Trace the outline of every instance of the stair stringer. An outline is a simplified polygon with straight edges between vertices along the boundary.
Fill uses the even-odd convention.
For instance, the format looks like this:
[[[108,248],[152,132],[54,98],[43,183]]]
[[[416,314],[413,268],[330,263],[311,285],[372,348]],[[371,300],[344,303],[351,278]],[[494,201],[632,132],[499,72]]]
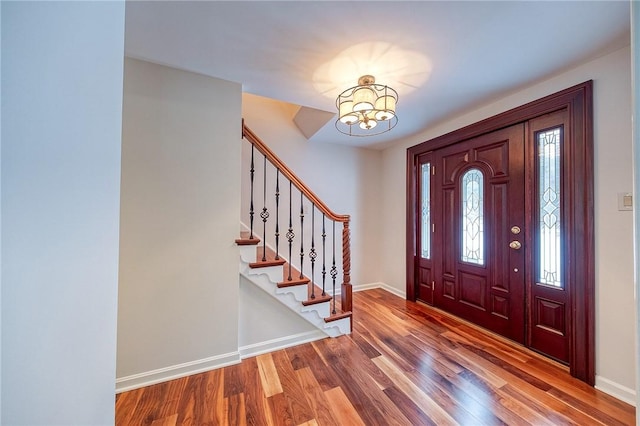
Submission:
[[[308,285],[304,284],[279,288],[276,284],[282,280],[283,272],[283,266],[273,266],[257,268],[252,268],[248,265],[256,261],[256,245],[239,246],[240,254],[239,273],[254,284],[286,306],[302,318],[323,332],[330,337],[335,337],[345,334],[351,334],[351,318],[343,318],[339,320],[327,322],[324,319],[330,316],[331,305],[329,301],[305,306],[301,303],[308,299]]]

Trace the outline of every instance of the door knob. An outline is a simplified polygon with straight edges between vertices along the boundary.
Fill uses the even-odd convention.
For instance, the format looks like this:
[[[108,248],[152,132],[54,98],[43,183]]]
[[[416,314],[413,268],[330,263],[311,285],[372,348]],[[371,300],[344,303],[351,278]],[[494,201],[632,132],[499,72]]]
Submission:
[[[514,240],[509,243],[509,247],[513,249],[518,250],[522,247],[521,243],[518,241]]]

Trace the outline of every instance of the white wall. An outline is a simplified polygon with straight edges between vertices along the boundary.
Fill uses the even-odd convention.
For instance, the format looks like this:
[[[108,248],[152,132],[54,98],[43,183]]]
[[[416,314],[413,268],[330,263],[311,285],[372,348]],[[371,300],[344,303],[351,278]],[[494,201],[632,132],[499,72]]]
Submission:
[[[117,375],[120,390],[220,366],[238,361],[238,250],[234,242],[238,235],[240,211],[241,86],[235,83],[132,59],[125,59],[122,167]]]
[[[636,201],[640,200],[640,172],[638,168],[640,164],[640,97],[637,92],[640,88],[640,5],[636,2],[631,2],[631,37],[632,71],[632,116],[633,126],[632,133],[633,137],[634,165],[634,198]],[[634,211],[634,233],[635,286],[636,320],[636,365],[640,364],[640,325],[638,321],[640,320],[640,299],[638,296],[640,292],[640,269],[636,266],[640,264],[640,210],[636,208]],[[636,383],[640,383],[640,368],[636,368]],[[636,407],[640,407],[640,392],[636,392]],[[640,426],[640,416],[636,416],[636,424]]]
[[[632,213],[617,211],[617,193],[632,191],[631,121],[630,49],[627,47],[520,91],[500,100],[435,126],[414,137],[405,139],[383,152],[382,169],[383,195],[382,223],[396,225],[384,227],[382,237],[383,264],[382,281],[398,289],[404,289],[406,281],[405,262],[405,210],[406,148],[435,137],[590,79],[594,79],[595,183],[596,290],[596,385],[629,401],[634,400],[635,378],[635,314],[633,274]]]
[[[0,242],[2,239],[2,194],[1,187],[2,163],[1,159],[2,145],[2,108],[0,108]],[[0,313],[0,425],[2,422],[2,346],[2,316]],[[2,259],[2,244],[0,244],[0,309],[2,305],[2,275],[1,271]],[[2,44],[2,4],[0,1],[0,47]],[[2,81],[2,57],[0,54],[0,81]],[[2,86],[0,83],[0,101],[2,98]]]
[[[113,424],[114,398],[120,178],[122,82],[124,46],[124,2],[57,3],[41,2],[2,2],[2,176],[2,423],[8,425]]]
[[[240,276],[239,305],[239,343],[241,355],[245,357],[271,351],[306,341],[315,340],[319,337],[326,337],[323,332],[304,320],[285,305],[242,276]]]
[[[0,423],[2,423],[2,346],[2,316],[0,313]],[[2,144],[2,137],[0,136],[0,241],[2,240],[2,195],[1,186],[2,164],[1,158]],[[2,246],[0,243],[0,309],[2,305],[2,275],[1,271],[2,259]],[[0,1],[0,47],[2,44],[2,4]],[[2,110],[0,107],[0,135],[2,134]],[[0,54],[0,81],[2,81],[2,58]],[[2,86],[0,83],[0,99],[2,99]]]
[[[244,93],[243,98],[243,116],[248,127],[274,151],[276,155],[320,197],[335,214],[347,214],[351,216],[351,281],[354,286],[372,283],[380,281],[380,226],[381,196],[380,151],[329,144],[320,144],[308,141],[292,121],[298,107],[283,102]],[[341,257],[341,239],[342,225],[336,226],[337,256]],[[245,198],[245,204],[242,210],[242,221],[248,224],[248,205]],[[281,189],[282,197],[288,197],[288,187]],[[309,223],[311,219],[308,213],[305,218],[305,225]],[[288,203],[288,198],[280,201]],[[342,281],[336,283],[338,288]]]

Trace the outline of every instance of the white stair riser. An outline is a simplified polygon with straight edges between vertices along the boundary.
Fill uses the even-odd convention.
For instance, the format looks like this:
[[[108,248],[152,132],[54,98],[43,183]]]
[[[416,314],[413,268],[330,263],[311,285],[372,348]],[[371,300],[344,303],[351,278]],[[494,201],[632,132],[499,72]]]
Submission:
[[[351,334],[351,318],[342,318],[342,319],[325,323],[325,329],[332,331],[327,333],[332,337],[336,337],[340,335],[347,334]],[[330,333],[336,332],[338,333],[334,335]]]
[[[326,302],[305,306],[300,303],[308,298],[308,290],[306,285],[278,288],[277,283],[282,280],[282,266],[274,266],[259,268],[250,268],[249,263],[255,262],[256,246],[240,246],[240,274],[298,314],[301,317],[331,337],[336,337],[345,334],[350,334],[350,318],[343,319],[326,323],[323,319],[330,316],[331,302]],[[249,252],[249,247],[253,252],[253,258]]]
[[[322,303],[307,307],[303,306],[291,293],[277,293],[273,290],[277,288],[274,283],[270,281],[266,275],[247,275],[243,274],[247,279],[257,285],[306,320],[329,335],[329,333],[325,327],[324,316],[320,315],[319,310],[323,309]],[[328,310],[328,302],[324,302],[327,305],[326,310]]]
[[[294,286],[279,288],[276,287],[276,294],[284,294],[289,293],[293,294],[296,300],[300,302],[305,301],[308,295],[308,289],[307,285],[297,285],[299,286]]]
[[[256,246],[254,245],[240,245],[242,246],[238,246],[241,260],[247,263],[252,263],[256,262]]]
[[[307,310],[316,310],[321,317],[325,318],[330,316],[330,303],[328,302],[322,302],[324,303],[319,303],[311,305],[305,306],[302,309],[303,312]]]
[[[247,264],[248,269],[246,273],[247,276],[260,275],[264,275],[268,276],[269,280],[274,283],[276,283],[282,280],[282,266],[273,266],[256,268],[252,268]]]

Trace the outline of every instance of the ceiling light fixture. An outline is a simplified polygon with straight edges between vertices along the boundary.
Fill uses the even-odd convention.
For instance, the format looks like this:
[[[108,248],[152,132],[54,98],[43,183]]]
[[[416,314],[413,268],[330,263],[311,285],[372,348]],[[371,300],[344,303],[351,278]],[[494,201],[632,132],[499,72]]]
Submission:
[[[374,76],[364,75],[358,79],[358,85],[350,88],[341,93],[336,100],[336,106],[339,112],[339,116],[335,123],[336,128],[342,133],[351,136],[372,136],[387,132],[397,125],[398,119],[395,113],[398,95],[395,90],[385,85],[376,84]]]

